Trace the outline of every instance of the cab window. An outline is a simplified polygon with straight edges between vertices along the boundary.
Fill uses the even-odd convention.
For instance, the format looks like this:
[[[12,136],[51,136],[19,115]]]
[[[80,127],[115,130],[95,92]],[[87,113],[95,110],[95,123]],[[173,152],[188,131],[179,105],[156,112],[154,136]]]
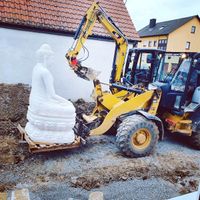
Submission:
[[[134,84],[143,83],[148,83],[150,78],[150,73],[152,61],[152,54],[150,53],[141,53],[139,56],[136,67],[134,75]]]
[[[149,70],[151,66],[151,62],[152,54],[148,53],[141,53],[138,60],[137,67],[136,69],[141,70],[139,69],[143,70],[141,69]]]
[[[166,53],[165,57],[161,60],[159,68],[157,80],[160,82],[170,82],[174,76],[174,75],[177,70],[179,62],[180,56],[180,54],[174,54]]]
[[[185,88],[188,76],[190,66],[191,62],[191,59],[185,59],[181,64],[179,69],[174,76],[171,83],[171,90],[175,91],[184,92],[185,90]]]

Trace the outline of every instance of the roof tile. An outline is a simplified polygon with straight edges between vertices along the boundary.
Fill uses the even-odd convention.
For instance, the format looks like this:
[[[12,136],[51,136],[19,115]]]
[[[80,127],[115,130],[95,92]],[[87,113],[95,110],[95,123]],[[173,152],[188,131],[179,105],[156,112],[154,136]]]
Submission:
[[[43,0],[15,0],[17,1],[9,0],[0,0],[0,22],[10,24],[21,25],[34,28],[43,28],[56,31],[75,32],[79,24],[82,17],[93,2],[93,0]],[[123,0],[109,0],[111,1],[103,0],[99,0],[100,4],[119,26],[121,30],[125,33],[128,39],[134,40],[138,40],[139,38],[133,23],[123,2]],[[99,36],[110,36],[103,28],[100,24],[96,23],[93,30],[93,34]]]

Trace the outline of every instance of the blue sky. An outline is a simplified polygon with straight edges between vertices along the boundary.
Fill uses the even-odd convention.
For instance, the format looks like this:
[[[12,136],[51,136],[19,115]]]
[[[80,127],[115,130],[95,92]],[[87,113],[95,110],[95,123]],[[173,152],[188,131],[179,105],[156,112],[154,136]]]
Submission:
[[[198,14],[200,17],[200,0],[124,0],[125,3],[126,1],[126,6],[132,19],[137,30],[139,30],[145,26],[149,23],[149,19],[153,18],[157,18],[157,22],[165,21],[173,19],[196,15]]]

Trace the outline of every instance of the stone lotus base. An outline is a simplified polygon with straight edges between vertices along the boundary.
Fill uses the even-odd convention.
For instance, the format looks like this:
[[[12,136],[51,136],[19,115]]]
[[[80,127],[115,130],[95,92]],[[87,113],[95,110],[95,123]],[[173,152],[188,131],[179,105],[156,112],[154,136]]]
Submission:
[[[36,143],[43,143],[52,144],[56,143],[63,144],[70,144],[74,142],[75,138],[75,136],[73,130],[68,129],[60,131],[56,131],[40,129],[36,127],[29,123],[27,123],[25,129],[25,130],[32,141]]]

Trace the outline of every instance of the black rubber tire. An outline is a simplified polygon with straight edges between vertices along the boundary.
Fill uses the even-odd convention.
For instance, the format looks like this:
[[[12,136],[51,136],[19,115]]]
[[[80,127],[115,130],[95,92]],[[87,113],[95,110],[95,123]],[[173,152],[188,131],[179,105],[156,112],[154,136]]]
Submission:
[[[156,124],[150,120],[148,120],[140,115],[133,115],[125,118],[120,124],[117,130],[116,141],[118,147],[122,152],[124,154],[129,157],[136,157],[134,158],[147,156],[153,153],[154,150],[158,141],[159,136],[159,132],[158,128]],[[132,135],[139,129],[140,129],[143,128],[148,129],[149,132],[151,136],[150,144],[149,142],[148,146],[144,149],[138,149],[132,144],[131,139]]]
[[[200,133],[196,133],[194,131],[190,137],[190,143],[192,147],[198,150],[200,150]]]

